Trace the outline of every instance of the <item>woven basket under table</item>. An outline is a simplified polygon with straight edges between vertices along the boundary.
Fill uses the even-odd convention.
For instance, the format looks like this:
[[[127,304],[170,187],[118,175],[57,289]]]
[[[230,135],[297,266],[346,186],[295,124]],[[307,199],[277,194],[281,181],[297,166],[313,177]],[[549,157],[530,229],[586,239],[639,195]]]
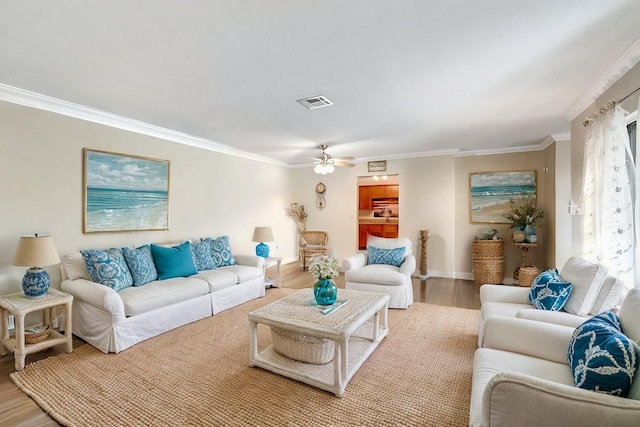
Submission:
[[[37,332],[31,333],[25,332],[24,336],[25,344],[34,344],[45,340],[50,336],[51,330],[48,326]]]
[[[299,333],[272,327],[271,334],[273,349],[278,353],[288,358],[311,364],[325,364],[333,360],[335,347],[333,341],[320,338],[312,337]]]
[[[518,275],[518,285],[522,287],[530,287],[535,279],[538,275],[538,269],[535,267],[529,266],[531,267],[520,267]]]

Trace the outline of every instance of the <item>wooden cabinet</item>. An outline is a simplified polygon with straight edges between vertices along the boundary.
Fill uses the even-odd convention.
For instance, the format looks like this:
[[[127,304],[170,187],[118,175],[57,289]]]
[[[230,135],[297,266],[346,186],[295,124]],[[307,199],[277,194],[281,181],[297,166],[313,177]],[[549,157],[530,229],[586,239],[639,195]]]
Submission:
[[[359,186],[359,210],[369,210],[373,209],[373,199],[394,198],[398,198],[399,194],[399,185],[378,185],[374,186]]]
[[[372,193],[372,186],[359,186],[359,210],[373,210]]]
[[[366,249],[367,245],[367,235],[369,235],[387,238],[398,238],[398,224],[359,224],[359,243],[358,245],[359,249]]]

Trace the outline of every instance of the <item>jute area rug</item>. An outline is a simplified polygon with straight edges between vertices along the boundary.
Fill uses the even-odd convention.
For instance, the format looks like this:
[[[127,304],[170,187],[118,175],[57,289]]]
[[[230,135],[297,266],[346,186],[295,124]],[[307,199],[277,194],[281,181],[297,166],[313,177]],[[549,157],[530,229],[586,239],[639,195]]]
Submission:
[[[477,339],[478,311],[416,303],[407,310],[389,310],[389,334],[349,382],[343,398],[261,369],[248,367],[249,339],[248,312],[295,291],[286,289],[269,289],[265,297],[150,339],[118,354],[105,354],[89,345],[83,345],[70,354],[63,354],[30,364],[22,371],[11,374],[11,379],[59,423],[66,426],[407,426],[468,426],[472,371],[472,361]],[[262,349],[271,342],[268,327],[259,326],[259,344]]]

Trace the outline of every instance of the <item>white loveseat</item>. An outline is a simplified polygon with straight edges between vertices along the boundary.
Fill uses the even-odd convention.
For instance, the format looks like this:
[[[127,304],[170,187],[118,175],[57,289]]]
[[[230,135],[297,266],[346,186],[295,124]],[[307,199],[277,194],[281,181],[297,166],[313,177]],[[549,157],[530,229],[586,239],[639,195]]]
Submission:
[[[567,326],[575,328],[590,317],[618,306],[624,297],[626,288],[622,281],[611,275],[602,265],[590,262],[581,258],[573,257],[568,260],[559,273],[564,281],[572,283],[572,290],[567,301],[562,310],[558,311],[541,310],[534,308],[529,299],[530,288],[508,286],[502,285],[482,285],[480,289],[481,313],[478,342],[479,347],[483,346],[483,335],[485,322],[489,317],[497,315],[535,320]]]
[[[399,248],[405,248],[400,266],[385,264],[370,264],[370,255],[367,251],[356,254],[343,260],[343,267],[345,274],[345,289],[359,291],[385,293],[390,297],[389,308],[398,308],[405,309],[413,303],[413,290],[411,277],[416,267],[416,260],[412,252],[412,241],[407,238],[384,238],[373,236],[367,236],[367,246],[385,250],[391,250]]]
[[[575,328],[527,319],[502,316],[492,316],[486,320],[484,341],[485,347],[477,349],[474,357],[472,391],[469,426],[504,426],[640,426],[640,371],[636,371],[627,397],[613,396],[575,387],[572,373],[567,357],[570,340]],[[618,311],[622,332],[631,339],[636,352],[640,352],[640,290],[631,290]]]
[[[81,252],[63,257],[61,290],[74,296],[73,313],[73,333],[104,352],[120,352],[139,342],[186,324],[220,312],[248,301],[265,295],[263,268],[264,258],[250,255],[235,255],[236,264],[198,272],[187,277],[175,277],[163,280],[154,280],[141,286],[130,286],[117,291],[110,287],[93,281],[87,270]]]

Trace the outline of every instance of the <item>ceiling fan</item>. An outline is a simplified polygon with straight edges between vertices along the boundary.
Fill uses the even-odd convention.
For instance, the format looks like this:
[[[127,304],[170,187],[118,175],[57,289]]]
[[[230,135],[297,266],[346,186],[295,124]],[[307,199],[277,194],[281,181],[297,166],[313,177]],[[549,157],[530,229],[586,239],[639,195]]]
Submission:
[[[328,145],[324,144],[317,147],[323,151],[318,157],[309,157],[313,159],[315,164],[314,171],[319,174],[325,175],[334,171],[334,166],[345,167],[352,167],[356,166],[352,163],[348,162],[348,160],[353,160],[356,158],[351,156],[347,157],[334,158],[329,154],[324,151],[328,148]]]

